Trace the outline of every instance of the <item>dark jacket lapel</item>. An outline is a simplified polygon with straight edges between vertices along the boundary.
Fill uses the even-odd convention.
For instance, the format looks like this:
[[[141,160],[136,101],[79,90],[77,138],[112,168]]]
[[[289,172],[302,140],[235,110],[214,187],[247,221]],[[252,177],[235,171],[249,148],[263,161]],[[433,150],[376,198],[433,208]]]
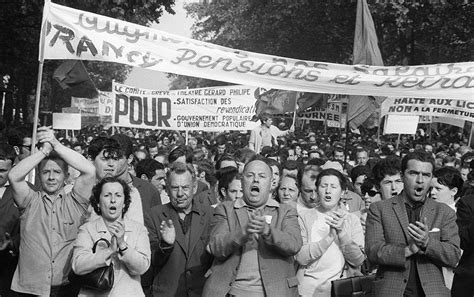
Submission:
[[[189,232],[191,232],[190,236],[189,251],[189,255],[191,255],[197,243],[201,237],[206,225],[206,214],[204,210],[200,207],[199,208],[199,203],[197,203],[193,201],[193,208],[192,215],[191,228]]]
[[[185,238],[179,221],[179,217],[176,211],[169,202],[166,206],[166,212],[163,212],[163,216],[167,219],[171,219],[173,223],[175,230],[175,240],[184,252],[185,254],[187,250]]]
[[[433,228],[432,223],[433,225],[435,211],[436,203],[438,203],[434,201],[430,198],[426,198],[426,200],[421,213],[420,218],[421,222],[423,222],[423,218],[426,217],[428,230],[429,231]]]

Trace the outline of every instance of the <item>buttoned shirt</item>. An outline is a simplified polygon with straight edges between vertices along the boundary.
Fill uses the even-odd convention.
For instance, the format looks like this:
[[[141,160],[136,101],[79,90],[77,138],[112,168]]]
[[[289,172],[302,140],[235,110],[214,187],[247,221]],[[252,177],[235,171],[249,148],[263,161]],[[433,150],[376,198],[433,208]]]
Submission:
[[[12,287],[13,291],[37,295],[49,295],[51,286],[65,285],[68,281],[67,277],[70,271],[73,244],[78,232],[79,226],[84,222],[89,203],[87,198],[79,196],[74,190],[66,194],[63,189],[55,198],[43,192],[30,189],[29,193],[24,200],[22,205],[18,205],[20,211],[21,229],[20,255],[18,265],[13,278]]]

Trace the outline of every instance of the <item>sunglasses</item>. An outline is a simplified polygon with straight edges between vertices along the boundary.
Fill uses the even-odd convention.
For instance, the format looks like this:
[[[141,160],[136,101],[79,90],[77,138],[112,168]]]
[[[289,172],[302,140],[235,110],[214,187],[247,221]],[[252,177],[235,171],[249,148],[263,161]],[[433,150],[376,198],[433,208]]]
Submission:
[[[368,190],[370,191],[363,192],[361,193],[365,196],[367,193],[369,197],[373,197],[380,193],[380,192],[373,190]]]

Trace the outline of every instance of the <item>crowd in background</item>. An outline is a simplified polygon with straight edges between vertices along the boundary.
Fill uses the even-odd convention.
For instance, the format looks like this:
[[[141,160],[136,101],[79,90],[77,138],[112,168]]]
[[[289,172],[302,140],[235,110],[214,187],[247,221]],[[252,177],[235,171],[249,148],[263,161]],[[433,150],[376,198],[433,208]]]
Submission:
[[[474,153],[460,130],[454,129],[428,133],[420,129],[415,136],[378,136],[374,130],[358,133],[311,128],[299,129],[271,126],[273,130],[266,136],[264,117],[259,132],[188,132],[118,128],[88,127],[75,134],[41,128],[38,133],[38,152],[31,154],[31,127],[16,127],[3,130],[0,141],[0,233],[0,296],[50,295],[55,296],[96,296],[100,293],[70,285],[65,271],[86,274],[102,265],[113,263],[116,275],[115,287],[104,296],[330,296],[331,281],[364,273],[377,273],[378,291],[388,296],[450,296],[472,296],[474,289],[469,280],[474,273],[471,254],[472,196],[474,192]],[[397,220],[391,218],[396,199],[401,198],[402,212],[407,213],[407,230],[394,230]],[[91,252],[91,245],[102,237],[109,243],[96,254]],[[397,259],[398,251],[390,245],[400,246],[408,242],[403,260]],[[419,208],[420,198],[424,208],[433,207],[434,219]],[[438,205],[425,203],[425,198],[446,205],[452,212]],[[50,175],[63,172],[64,180]],[[417,269],[405,268],[411,262]]]

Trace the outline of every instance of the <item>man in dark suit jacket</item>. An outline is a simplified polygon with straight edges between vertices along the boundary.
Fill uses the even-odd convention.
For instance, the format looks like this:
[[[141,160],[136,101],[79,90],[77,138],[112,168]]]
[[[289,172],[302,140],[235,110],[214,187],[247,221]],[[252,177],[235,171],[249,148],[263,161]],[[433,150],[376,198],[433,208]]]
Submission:
[[[450,296],[450,290],[444,285],[444,280],[440,266],[455,267],[460,257],[459,238],[455,212],[451,208],[444,204],[436,202],[427,196],[433,174],[434,162],[432,155],[425,152],[417,151],[408,154],[403,158],[401,167],[404,189],[402,193],[390,199],[372,203],[368,213],[366,227],[366,252],[371,263],[379,265],[374,285],[375,295],[387,297],[396,296]]]
[[[197,297],[201,295],[205,280],[204,276],[212,262],[212,256],[205,250],[209,237],[210,226],[213,210],[209,205],[196,202],[193,197],[197,189],[196,175],[192,165],[174,161],[167,174],[167,187],[170,203],[153,207],[150,214],[145,217],[145,224],[149,231],[152,254],[152,265],[154,273],[153,288],[153,296],[166,297],[170,296],[183,297]]]
[[[0,296],[16,296],[17,294],[10,289],[13,276],[18,260],[18,252],[20,237],[20,216],[18,208],[15,206],[12,189],[8,184],[8,180],[7,176],[12,166],[15,159],[15,151],[13,147],[5,143],[0,143]]]
[[[301,231],[298,222],[296,209],[288,205],[281,204],[270,198],[270,189],[272,181],[272,168],[262,160],[254,160],[245,165],[243,176],[242,185],[244,192],[243,198],[232,201],[226,201],[217,206],[214,215],[209,246],[215,260],[212,267],[207,274],[208,276],[202,297],[213,297],[236,296],[238,297],[251,296],[285,297],[298,296],[297,288],[298,284],[293,257],[302,247]]]
[[[461,198],[457,204],[457,224],[459,228],[459,232],[461,243],[461,248],[463,252],[461,259],[455,271],[452,289],[452,296],[461,297],[467,296],[472,297],[474,294],[474,195],[469,195]]]

